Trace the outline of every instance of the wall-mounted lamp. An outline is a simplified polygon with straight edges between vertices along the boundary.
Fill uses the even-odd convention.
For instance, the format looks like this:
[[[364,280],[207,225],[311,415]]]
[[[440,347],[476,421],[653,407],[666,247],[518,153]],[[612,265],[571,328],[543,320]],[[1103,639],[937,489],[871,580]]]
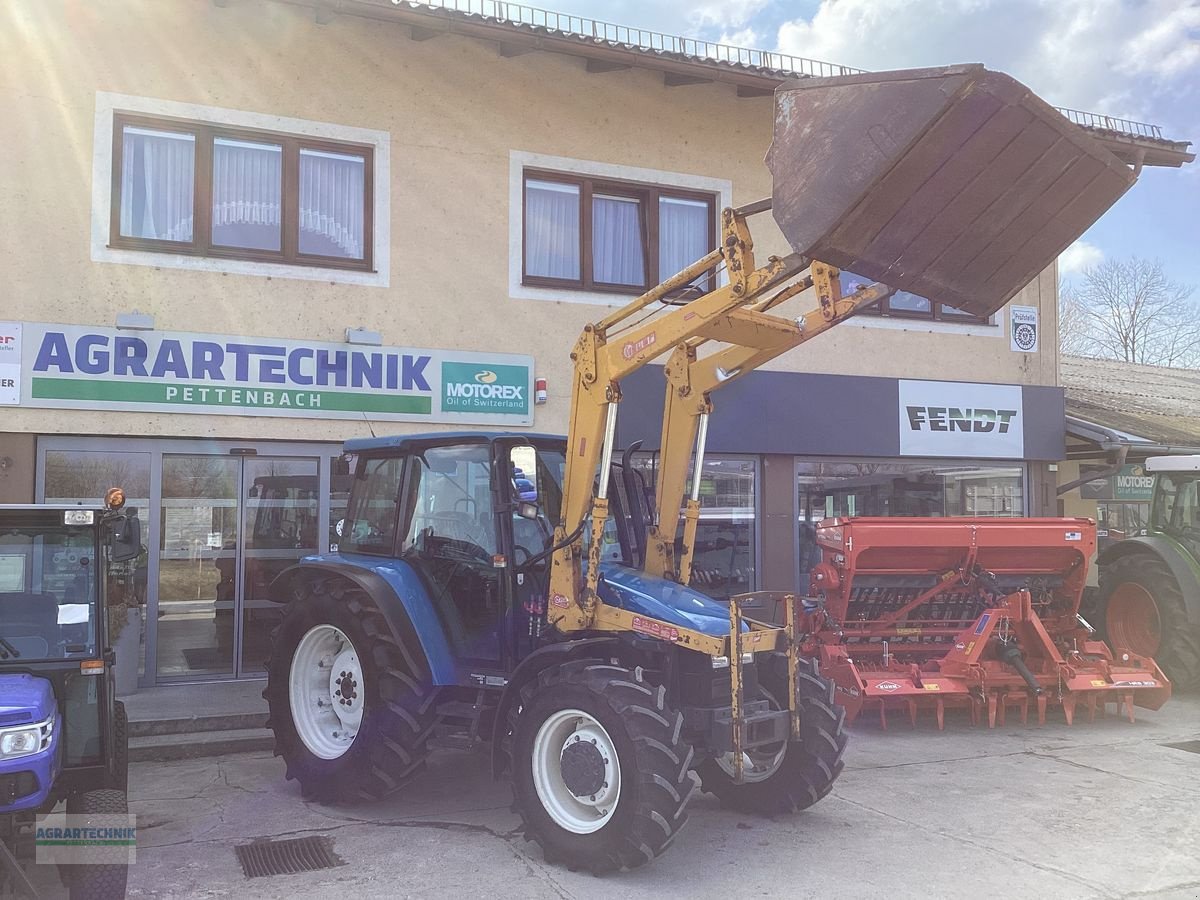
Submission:
[[[535,378],[535,405],[544,405],[547,401],[547,379],[543,377]]]
[[[153,315],[143,314],[136,309],[129,313],[118,313],[116,317],[116,326],[119,329],[132,330],[153,330],[155,327],[155,319]]]
[[[347,328],[345,332],[345,339],[347,343],[365,345],[378,346],[382,345],[382,337],[380,333],[359,328]]]

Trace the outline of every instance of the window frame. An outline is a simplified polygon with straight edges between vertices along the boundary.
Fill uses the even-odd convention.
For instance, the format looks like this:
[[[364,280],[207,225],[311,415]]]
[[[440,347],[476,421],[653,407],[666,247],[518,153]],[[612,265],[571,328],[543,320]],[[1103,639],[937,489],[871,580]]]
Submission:
[[[375,209],[374,146],[366,143],[327,140],[306,135],[249,128],[208,121],[114,110],[112,124],[112,156],[108,248],[207,258],[273,263],[290,266],[374,272]],[[192,135],[194,139],[193,207],[193,237],[190,243],[122,235],[120,231],[124,137],[125,126]],[[214,245],[211,232],[214,141],[219,138],[278,145],[282,148],[280,251]],[[364,162],[363,207],[363,259],[356,259],[299,252],[299,163],[301,150],[361,156]]]
[[[913,294],[929,302],[931,308],[929,313],[912,310],[891,309],[891,297],[887,297],[863,310],[863,313],[885,318],[902,319],[928,322],[932,321],[951,324],[996,326],[996,322],[993,316],[979,316],[967,313],[947,314],[943,312],[943,307],[954,308],[924,296]]]
[[[521,286],[635,296],[642,294],[663,280],[659,267],[659,200],[664,197],[703,202],[708,205],[708,252],[716,248],[719,195],[713,192],[571,172],[526,166],[522,168],[521,191]],[[567,279],[529,274],[527,262],[528,182],[532,180],[575,185],[579,190],[580,279]],[[595,281],[594,276],[592,229],[592,196],[599,194],[637,199],[643,211],[640,223],[644,270],[642,285],[625,285]],[[711,291],[716,285],[714,273],[710,273],[704,280],[704,292]]]

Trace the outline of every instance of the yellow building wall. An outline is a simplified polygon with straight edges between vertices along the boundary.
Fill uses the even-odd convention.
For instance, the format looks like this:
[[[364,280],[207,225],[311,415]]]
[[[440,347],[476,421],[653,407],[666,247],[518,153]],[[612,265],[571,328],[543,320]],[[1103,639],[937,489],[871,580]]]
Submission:
[[[771,98],[739,99],[731,85],[664,86],[661,73],[638,68],[588,75],[582,59],[542,52],[502,59],[495,43],[451,35],[417,43],[402,26],[345,14],[318,26],[310,9],[270,0],[245,0],[222,7],[208,0],[112,0],[102,3],[43,0],[0,5],[0,120],[6,124],[0,147],[0,258],[5,259],[1,319],[111,326],[117,314],[135,309],[154,315],[157,329],[340,342],[348,326],[381,332],[385,345],[527,353],[535,356],[537,375],[549,378],[550,403],[535,410],[538,431],[566,430],[571,345],[584,323],[605,314],[604,306],[509,297],[510,152],[520,151],[729,180],[735,205],[770,195],[770,179],[762,159],[771,138]],[[390,285],[381,287],[94,262],[89,249],[97,92],[110,92],[378,130],[390,134]],[[1010,352],[1005,314],[985,334],[956,332],[925,323],[851,323],[776,361],[774,368],[867,375],[1036,384],[1056,383],[1055,276],[1051,268],[1014,301],[1040,308],[1041,353]],[[7,408],[3,431],[336,440],[369,432],[364,421]],[[783,252],[785,245],[769,220],[760,217],[759,251]],[[398,432],[428,427],[383,422],[375,430]]]

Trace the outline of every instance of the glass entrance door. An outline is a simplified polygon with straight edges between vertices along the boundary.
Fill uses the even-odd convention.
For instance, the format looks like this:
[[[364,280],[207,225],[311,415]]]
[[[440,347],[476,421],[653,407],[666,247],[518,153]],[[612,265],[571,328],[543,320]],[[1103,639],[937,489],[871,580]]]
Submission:
[[[270,633],[282,617],[282,608],[268,599],[268,589],[276,576],[301,558],[318,552],[320,495],[318,459],[309,458],[254,457],[244,459],[242,478],[242,513],[240,578],[240,658],[238,662],[239,675],[261,675],[270,649]]]
[[[267,599],[268,589],[275,576],[302,557],[318,552],[320,496],[319,459],[313,458],[163,454],[158,586],[157,671],[159,678],[206,676],[260,677],[269,649],[270,632],[280,619],[280,608]]]

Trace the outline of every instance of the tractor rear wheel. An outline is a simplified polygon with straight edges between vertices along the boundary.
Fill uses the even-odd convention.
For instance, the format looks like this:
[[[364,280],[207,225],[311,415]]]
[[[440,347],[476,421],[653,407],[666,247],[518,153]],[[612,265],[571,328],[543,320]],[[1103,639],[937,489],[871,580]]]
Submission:
[[[664,687],[645,684],[640,671],[582,659],[543,670],[535,680],[521,688],[519,708],[512,710],[509,721],[515,811],[522,817],[525,838],[539,844],[547,861],[598,873],[638,867],[665,852],[687,820],[686,807],[696,783],[690,771],[694,750],[681,736],[683,715],[667,706]]]
[[[269,705],[269,724],[275,735],[275,755],[284,757],[288,778],[298,780],[304,796],[331,803],[382,798],[399,788],[424,765],[435,720],[434,696],[425,672],[404,653],[377,607],[362,590],[343,583],[320,582],[306,587],[288,604],[283,620],[273,634],[267,687],[263,694]]]
[[[725,806],[747,813],[774,815],[807,809],[827,795],[844,767],[842,758],[847,743],[844,709],[835,703],[833,682],[819,674],[816,660],[801,658],[798,672],[798,709],[801,725],[801,739],[746,751],[743,755],[743,783],[735,784],[732,754],[706,761],[697,769],[702,779],[702,789],[717,796]],[[787,662],[785,654],[771,653],[760,669],[759,676],[763,696],[777,709],[785,707],[787,694]]]
[[[109,863],[86,863],[69,866],[65,881],[69,886],[70,900],[124,900],[126,893],[128,865]],[[96,825],[110,826],[112,821],[96,821],[97,817],[127,816],[127,796],[123,790],[99,789],[69,796],[66,809],[68,815],[86,817]],[[108,848],[104,848],[106,857],[109,853]],[[72,826],[79,825],[77,820]]]
[[[1147,553],[1137,553],[1120,558],[1102,570],[1094,625],[1100,628],[1114,651],[1127,650],[1154,658],[1177,690],[1200,689],[1200,627],[1189,623],[1184,597],[1174,576],[1165,562]]]

